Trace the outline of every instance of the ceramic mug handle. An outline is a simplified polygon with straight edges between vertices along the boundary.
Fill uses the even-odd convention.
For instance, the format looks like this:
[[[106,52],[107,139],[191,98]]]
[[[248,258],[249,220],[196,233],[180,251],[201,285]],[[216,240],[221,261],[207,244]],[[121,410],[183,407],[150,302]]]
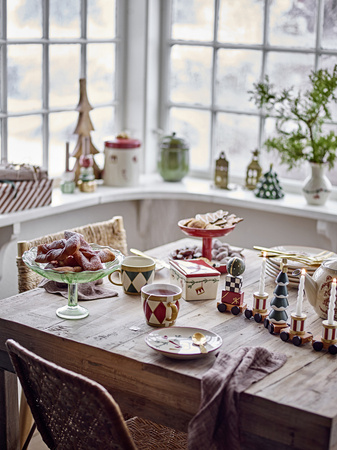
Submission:
[[[169,321],[167,322],[173,322],[177,319],[178,313],[178,309],[176,305],[176,304],[170,302],[169,304],[168,302],[168,306],[170,306],[172,310],[171,318],[167,320]]]
[[[121,282],[119,283],[112,280],[112,275],[113,275],[118,272],[119,272],[121,278],[121,271],[122,270],[118,269],[117,270],[108,275],[108,278],[111,283],[118,286],[122,286],[124,284]]]

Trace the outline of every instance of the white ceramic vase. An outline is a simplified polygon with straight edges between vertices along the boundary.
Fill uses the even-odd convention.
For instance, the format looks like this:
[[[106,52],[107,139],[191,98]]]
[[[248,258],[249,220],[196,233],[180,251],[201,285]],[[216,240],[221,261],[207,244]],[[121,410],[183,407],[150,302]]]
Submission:
[[[328,198],[331,192],[332,187],[331,183],[325,174],[325,173],[329,164],[325,163],[320,164],[318,163],[310,163],[311,171],[311,175],[304,180],[303,192],[308,204],[313,205],[324,205]]]

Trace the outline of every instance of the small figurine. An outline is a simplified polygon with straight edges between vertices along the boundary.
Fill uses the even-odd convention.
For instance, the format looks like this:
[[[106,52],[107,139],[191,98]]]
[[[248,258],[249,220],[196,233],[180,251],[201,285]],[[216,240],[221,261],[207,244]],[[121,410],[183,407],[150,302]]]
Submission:
[[[94,173],[93,168],[93,157],[89,150],[90,141],[88,137],[84,137],[83,152],[81,156],[79,161],[80,167],[80,174],[78,184],[79,189],[83,192],[94,192],[96,189],[96,182]]]
[[[229,163],[227,159],[226,158],[225,152],[221,152],[218,160],[216,160],[215,175],[215,186],[220,188],[223,189],[228,189],[228,177]]]
[[[280,199],[284,197],[284,193],[278,179],[277,173],[273,171],[273,164],[270,165],[270,170],[263,175],[259,180],[254,191],[255,196],[259,198],[266,199],[275,200]]]
[[[225,280],[225,288],[226,289],[222,290],[221,301],[217,303],[217,307],[220,312],[230,312],[234,315],[238,315],[241,311],[242,314],[246,309],[247,305],[243,303],[244,294],[241,290],[242,286],[242,278],[241,274],[245,271],[245,264],[242,258],[234,257],[228,261],[227,266],[227,273]]]
[[[259,163],[258,158],[259,152],[256,148],[256,150],[251,153],[253,153],[253,157],[251,162],[250,163],[247,168],[246,179],[246,188],[250,190],[254,190],[256,187],[257,183],[260,178],[262,173],[262,169]]]
[[[75,189],[75,176],[74,172],[69,169],[69,142],[66,142],[66,146],[65,167],[65,171],[62,176],[61,187],[60,185],[62,193],[69,194],[74,193]]]
[[[286,328],[287,324],[288,315],[285,309],[289,306],[288,299],[288,291],[287,286],[289,282],[287,274],[288,268],[286,259],[282,259],[281,266],[281,270],[277,277],[275,281],[277,285],[274,291],[274,296],[270,304],[272,310],[269,315],[264,321],[264,326],[268,329],[271,334],[275,333],[279,333],[282,329]]]
[[[246,309],[245,313],[245,317],[249,320],[252,316],[256,322],[259,323],[263,320],[268,316],[268,311],[266,307],[266,302],[268,298],[268,293],[265,292],[265,282],[266,260],[266,255],[264,251],[261,267],[260,277],[259,284],[259,290],[253,294],[253,310]]]

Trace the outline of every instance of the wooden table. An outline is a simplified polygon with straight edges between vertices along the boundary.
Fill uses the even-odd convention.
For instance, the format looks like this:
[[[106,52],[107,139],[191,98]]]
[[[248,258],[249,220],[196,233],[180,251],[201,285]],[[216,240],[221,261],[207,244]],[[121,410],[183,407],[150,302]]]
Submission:
[[[213,354],[201,359],[187,361],[168,359],[147,346],[143,338],[154,329],[145,323],[139,296],[126,296],[119,287],[114,287],[120,296],[86,302],[90,314],[86,319],[75,321],[59,319],[55,313],[56,309],[65,303],[65,298],[56,295],[48,294],[41,288],[5,299],[0,301],[0,449],[18,449],[17,392],[16,380],[5,347],[5,340],[12,338],[41,356],[65,367],[88,376],[105,386],[114,396],[123,410],[185,430],[189,421],[198,410],[200,399],[200,381],[203,374],[212,366],[215,358]],[[245,448],[283,448],[314,449],[337,448],[337,357],[324,352],[315,352],[309,343],[299,348],[268,332],[263,325],[240,316],[218,312],[215,300],[189,302],[183,301],[176,326],[190,326],[206,328],[219,334],[223,340],[222,350],[232,353],[242,346],[263,346],[271,350],[285,353],[289,359],[283,367],[254,385],[240,395],[241,427]],[[261,261],[253,250],[244,250],[246,261],[243,288],[248,306],[252,306],[253,293],[257,290]],[[171,249],[180,248],[194,241],[183,239],[177,242],[148,251],[153,256],[167,258]],[[307,330],[320,335],[321,322],[305,299],[304,310],[308,315]],[[289,313],[295,309],[297,289],[289,288]],[[168,281],[169,271],[164,269],[156,273],[155,282]],[[266,289],[271,299],[275,284],[274,280],[267,278]],[[224,280],[222,275],[218,292],[218,300]]]

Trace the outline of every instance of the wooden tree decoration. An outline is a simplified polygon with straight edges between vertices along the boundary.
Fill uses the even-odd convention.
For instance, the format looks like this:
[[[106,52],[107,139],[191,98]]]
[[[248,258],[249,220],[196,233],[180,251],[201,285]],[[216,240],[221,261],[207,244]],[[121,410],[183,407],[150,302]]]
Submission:
[[[76,161],[74,166],[75,180],[77,182],[79,178],[80,174],[80,165],[79,160],[81,156],[85,150],[83,147],[84,138],[89,138],[89,153],[93,155],[100,153],[93,144],[91,140],[90,134],[94,129],[94,128],[89,115],[90,111],[94,108],[90,104],[87,96],[86,85],[86,79],[80,79],[80,97],[78,105],[76,109],[79,113],[79,117],[74,133],[78,135],[77,143],[73,152],[72,156],[76,158]],[[93,165],[93,169],[96,180],[97,179],[101,178],[101,170],[97,165],[94,159]]]

